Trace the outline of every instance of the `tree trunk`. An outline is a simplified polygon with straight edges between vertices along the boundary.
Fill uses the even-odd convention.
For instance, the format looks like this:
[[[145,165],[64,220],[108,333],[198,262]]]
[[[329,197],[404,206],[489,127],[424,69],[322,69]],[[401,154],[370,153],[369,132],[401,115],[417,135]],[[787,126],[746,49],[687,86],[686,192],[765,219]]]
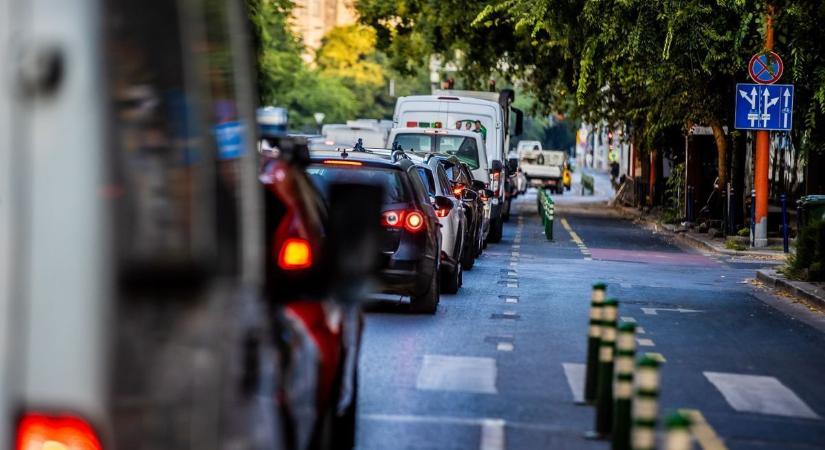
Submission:
[[[727,172],[726,170],[728,146],[724,130],[721,124],[717,119],[712,119],[709,124],[713,132],[717,149],[718,169],[717,167],[718,185],[719,189],[724,190],[727,182]]]

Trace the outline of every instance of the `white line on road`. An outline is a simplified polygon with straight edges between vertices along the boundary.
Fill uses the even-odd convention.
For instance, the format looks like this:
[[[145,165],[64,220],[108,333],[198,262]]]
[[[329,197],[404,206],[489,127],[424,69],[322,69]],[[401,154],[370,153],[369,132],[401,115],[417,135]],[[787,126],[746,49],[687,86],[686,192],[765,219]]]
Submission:
[[[514,347],[513,343],[507,342],[501,342],[497,344],[497,349],[498,351],[509,352],[513,351]]]
[[[636,329],[635,329],[637,334],[644,334],[646,333],[644,328],[642,327],[636,327]]]
[[[621,317],[621,320],[624,322],[632,323],[636,323],[636,319],[632,317]]]
[[[652,339],[642,338],[637,338],[636,340],[638,345],[642,347],[652,347],[656,345]]]
[[[652,352],[648,352],[644,354],[646,356],[657,361],[661,363],[663,363],[667,361],[664,356],[660,353]]]
[[[734,409],[741,412],[750,412],[791,417],[815,419],[819,417],[810,407],[791,390],[774,377],[731,373],[703,372],[705,376],[721,393],[730,406]]]
[[[586,366],[584,364],[576,363],[562,363],[567,381],[574,398],[574,402],[582,402],[583,398],[585,371]]]
[[[644,307],[640,309],[647,315],[658,315],[658,311],[666,311],[684,313],[700,313],[705,311],[680,308],[644,308]]]
[[[505,300],[506,303],[509,303],[513,304],[518,303],[518,298],[514,297],[506,297]]]
[[[497,371],[496,362],[494,358],[436,355],[424,355],[423,363],[416,382],[416,388],[420,390],[435,390],[486,393],[493,394],[497,393],[496,384]]]
[[[518,288],[518,284],[508,283],[507,286],[509,288]]]
[[[482,450],[503,450],[505,447],[505,421],[501,419],[483,419],[481,423],[481,433],[479,449]]]

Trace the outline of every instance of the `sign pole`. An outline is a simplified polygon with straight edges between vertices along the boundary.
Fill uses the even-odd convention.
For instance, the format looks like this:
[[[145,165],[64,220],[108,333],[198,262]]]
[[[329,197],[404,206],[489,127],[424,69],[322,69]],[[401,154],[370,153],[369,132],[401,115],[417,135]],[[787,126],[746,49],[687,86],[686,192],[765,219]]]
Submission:
[[[765,130],[758,130],[756,134],[755,146],[754,185],[756,193],[755,200],[755,217],[753,247],[766,247],[768,242],[767,237],[768,203],[768,188],[770,145],[770,132]],[[772,50],[774,45],[774,36],[772,23],[774,8],[770,3],[767,8],[765,50]]]

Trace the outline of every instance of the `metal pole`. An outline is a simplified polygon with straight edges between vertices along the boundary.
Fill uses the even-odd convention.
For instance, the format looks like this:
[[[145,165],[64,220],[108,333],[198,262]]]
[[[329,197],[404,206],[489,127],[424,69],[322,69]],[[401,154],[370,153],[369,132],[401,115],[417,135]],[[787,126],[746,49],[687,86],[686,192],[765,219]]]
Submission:
[[[781,199],[782,215],[783,244],[783,249],[784,253],[789,253],[789,236],[788,223],[787,200],[787,196],[783,193],[780,198]]]
[[[726,223],[727,235],[734,235],[733,225],[733,221],[731,215],[731,184],[732,183],[728,182],[726,188]]]
[[[751,237],[750,235],[751,241],[750,243],[753,248],[755,245],[755,212],[756,194],[756,190],[752,190],[751,197],[751,205],[750,209],[751,215],[750,225],[751,233]]]
[[[756,134],[754,173],[754,184],[756,195],[753,247],[767,247],[767,231],[769,183],[770,145],[770,131],[758,130]],[[774,7],[769,4],[767,10],[765,25],[766,29],[765,50],[772,50],[774,43],[772,22]]]

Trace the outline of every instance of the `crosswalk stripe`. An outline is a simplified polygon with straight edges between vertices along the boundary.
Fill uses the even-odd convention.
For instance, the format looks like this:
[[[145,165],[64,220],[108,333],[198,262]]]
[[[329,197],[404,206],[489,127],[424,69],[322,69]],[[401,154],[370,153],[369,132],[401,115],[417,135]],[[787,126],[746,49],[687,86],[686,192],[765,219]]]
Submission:
[[[585,374],[585,364],[575,363],[562,363],[563,367],[568,384],[574,398],[574,401],[578,403],[583,401],[584,382]]]
[[[496,385],[497,369],[495,359],[486,357],[476,357],[435,355],[429,354],[424,356],[423,363],[417,378],[416,389],[423,390],[459,391],[493,394],[497,393]]]
[[[819,417],[810,407],[791,390],[774,377],[743,374],[712,372],[703,372],[705,376],[720,392],[731,407],[739,412],[749,412],[790,417],[815,419]]]

